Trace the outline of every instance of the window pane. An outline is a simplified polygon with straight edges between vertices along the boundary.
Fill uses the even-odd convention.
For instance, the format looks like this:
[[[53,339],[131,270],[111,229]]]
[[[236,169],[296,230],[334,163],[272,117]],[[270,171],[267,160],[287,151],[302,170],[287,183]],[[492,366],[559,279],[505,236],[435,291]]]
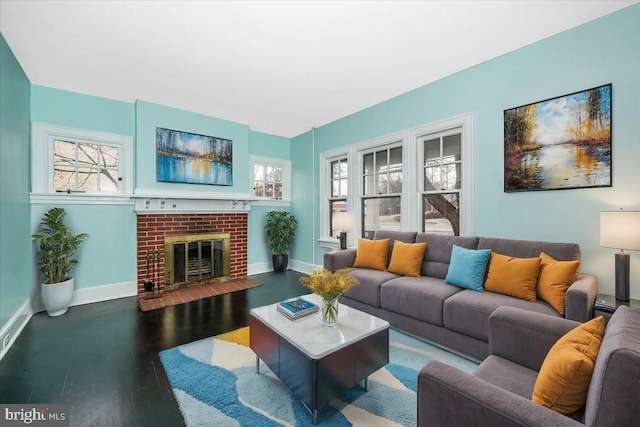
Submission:
[[[374,172],[373,163],[373,153],[371,153],[363,156],[364,175],[365,174],[369,174]]]
[[[330,236],[337,236],[337,233],[333,226],[335,213],[336,214],[340,212],[347,212],[346,200],[336,200],[330,201],[330,224],[329,228],[330,232]]]
[[[389,164],[392,169],[401,169],[402,165],[402,149],[401,147],[397,147],[390,150],[390,160]]]
[[[340,178],[346,179],[347,177],[348,179],[348,165],[346,159],[345,159],[340,162]]]
[[[283,176],[283,169],[280,167],[276,167],[275,170],[275,182],[282,182]]]
[[[276,183],[274,189],[274,197],[278,198],[282,198],[282,189],[283,187],[281,183]]]
[[[461,134],[457,134],[455,135],[447,136],[443,138],[443,162],[447,163],[461,160]]]
[[[264,197],[264,186],[262,182],[258,182],[257,180],[254,185],[254,196],[257,197]]]
[[[273,183],[267,183],[269,182],[265,183],[265,192],[264,196],[267,197],[274,197],[274,194]]]
[[[331,197],[339,197],[340,195],[340,181],[332,181],[331,184]]]
[[[377,194],[388,194],[389,190],[388,183],[388,177],[386,173],[384,173],[378,175],[378,189]]]
[[[442,184],[441,179],[441,169],[438,165],[434,167],[429,167],[425,168],[425,172],[424,189],[426,191],[441,190]]]
[[[58,165],[63,164],[71,165],[75,166],[75,143],[71,142],[61,141],[56,140],[54,143],[54,164]]]
[[[110,168],[114,168],[118,167],[118,147],[106,146],[103,145],[98,147],[100,151],[101,159],[100,158],[101,166]]]
[[[348,180],[346,179],[341,179],[340,182],[340,195],[343,196],[347,196],[348,194]]]
[[[61,190],[75,190],[75,167],[71,166],[54,166],[54,188],[56,191]]]
[[[459,193],[448,193],[444,194],[431,194],[423,196],[423,214],[424,220],[423,231],[432,233],[449,234],[459,235]]]
[[[426,166],[438,165],[440,161],[440,138],[424,141],[424,162]]]
[[[77,179],[78,181],[77,190],[84,191],[98,191],[97,182],[97,177],[98,173],[97,169],[84,167],[79,167],[77,171],[78,176]]]
[[[118,190],[118,169],[106,169],[104,168],[100,170],[100,191],[114,192]]]
[[[369,199],[363,199],[363,237],[371,238],[374,231],[379,229],[390,230],[401,230],[401,211],[400,204],[401,200],[400,196]]]
[[[363,184],[364,188],[363,189],[363,193],[366,195],[371,195],[376,194],[377,187],[378,186],[374,187],[374,175],[368,175],[364,177]]]
[[[385,150],[383,151],[376,152],[376,171],[379,172],[388,172],[387,151]]]
[[[461,189],[461,164],[457,163],[458,164],[449,164],[443,166],[443,176],[442,189],[445,190]]]
[[[78,143],[78,167],[92,167],[98,165],[98,145],[90,144]]]
[[[266,166],[266,174],[265,181],[268,182],[274,182],[275,180],[275,168],[271,166]]]
[[[340,177],[340,161],[332,161],[331,164],[331,177],[332,179],[336,179]]]
[[[400,172],[395,172],[390,174],[389,192],[392,193],[401,193],[402,191],[402,173]]]
[[[264,166],[260,165],[255,165],[254,168],[254,180],[259,181],[263,181],[264,179]]]

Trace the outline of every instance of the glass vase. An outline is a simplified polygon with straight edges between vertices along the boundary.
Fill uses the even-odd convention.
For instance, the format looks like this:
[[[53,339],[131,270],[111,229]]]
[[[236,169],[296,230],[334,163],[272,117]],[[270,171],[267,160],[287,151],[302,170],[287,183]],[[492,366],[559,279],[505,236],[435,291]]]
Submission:
[[[337,323],[338,313],[338,299],[324,299],[323,297],[321,307],[321,313],[324,324],[328,326],[333,326]]]

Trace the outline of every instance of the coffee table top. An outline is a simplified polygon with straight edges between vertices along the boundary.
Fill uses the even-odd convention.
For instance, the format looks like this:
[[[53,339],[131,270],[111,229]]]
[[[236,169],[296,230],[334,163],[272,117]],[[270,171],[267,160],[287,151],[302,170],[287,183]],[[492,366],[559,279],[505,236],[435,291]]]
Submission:
[[[312,314],[296,320],[290,320],[278,312],[277,303],[252,309],[249,313],[312,359],[319,359],[341,348],[346,347],[359,340],[382,330],[389,328],[389,323],[383,320],[343,304],[339,304],[337,325],[330,327],[323,324],[320,312]],[[320,306],[321,298],[313,293],[300,296]]]

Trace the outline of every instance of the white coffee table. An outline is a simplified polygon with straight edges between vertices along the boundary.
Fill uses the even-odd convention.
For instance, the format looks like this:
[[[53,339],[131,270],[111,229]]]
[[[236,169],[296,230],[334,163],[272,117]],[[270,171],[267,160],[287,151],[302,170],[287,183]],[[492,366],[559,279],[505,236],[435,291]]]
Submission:
[[[290,320],[276,310],[277,303],[250,310],[249,320],[250,330],[250,347],[256,354],[256,369],[258,373],[260,358],[302,402],[312,414],[314,425],[317,421],[317,410],[334,398],[364,380],[365,390],[368,386],[368,376],[388,363],[389,359],[389,323],[373,316],[342,304],[340,305],[337,326],[330,327],[323,324],[320,312],[295,320]],[[301,296],[319,305],[322,301],[317,295],[310,294]]]

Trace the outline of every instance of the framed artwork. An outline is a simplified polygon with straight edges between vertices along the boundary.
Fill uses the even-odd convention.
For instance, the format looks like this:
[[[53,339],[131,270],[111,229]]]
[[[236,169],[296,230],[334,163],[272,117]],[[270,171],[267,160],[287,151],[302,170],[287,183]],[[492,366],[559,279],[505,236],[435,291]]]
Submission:
[[[510,109],[504,111],[504,192],[513,192],[537,190],[552,190],[599,187],[610,187],[612,183],[612,85],[608,84],[590,89]]]
[[[229,186],[233,185],[232,174],[232,140],[156,127],[156,151],[157,181],[183,183],[203,184]]]

